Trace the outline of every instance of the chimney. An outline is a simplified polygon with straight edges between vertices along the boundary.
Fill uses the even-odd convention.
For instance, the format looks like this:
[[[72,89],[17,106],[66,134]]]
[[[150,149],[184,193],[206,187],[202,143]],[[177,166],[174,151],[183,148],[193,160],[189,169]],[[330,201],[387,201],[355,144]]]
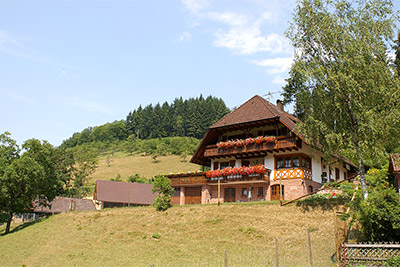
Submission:
[[[284,106],[282,101],[278,99],[276,102],[276,106],[281,110],[284,111]]]

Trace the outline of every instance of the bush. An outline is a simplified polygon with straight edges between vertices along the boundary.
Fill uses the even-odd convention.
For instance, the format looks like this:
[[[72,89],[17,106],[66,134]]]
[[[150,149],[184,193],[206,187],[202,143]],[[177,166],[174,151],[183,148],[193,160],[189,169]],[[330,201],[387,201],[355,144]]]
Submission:
[[[140,175],[139,174],[135,174],[133,175],[128,177],[128,182],[135,183],[150,183],[150,180],[145,178],[146,177],[140,177]]]
[[[121,174],[120,176],[119,172],[115,178],[111,178],[110,181],[122,181]]]
[[[397,193],[394,187],[390,186],[388,177],[387,168],[382,170],[373,169],[369,170],[366,176],[367,182],[369,184],[368,191],[368,198],[364,201],[361,191],[357,192],[355,199],[351,204],[351,205],[355,219],[361,223],[363,236],[369,241],[382,241],[386,242],[391,241],[396,241],[400,240],[400,197]]]
[[[161,175],[160,175],[155,178],[153,183],[154,185],[152,191],[157,193],[158,195],[155,199],[153,203],[153,205],[156,209],[158,211],[165,211],[169,208],[171,207],[172,193],[173,195],[174,190],[171,186],[171,184],[170,179]]]
[[[389,267],[400,267],[400,256],[396,256],[389,258],[386,262],[386,266]]]

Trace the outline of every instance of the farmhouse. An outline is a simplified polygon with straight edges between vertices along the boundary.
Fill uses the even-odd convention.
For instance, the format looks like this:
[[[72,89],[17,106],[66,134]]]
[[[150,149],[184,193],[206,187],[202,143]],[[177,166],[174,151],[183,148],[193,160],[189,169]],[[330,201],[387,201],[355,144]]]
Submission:
[[[168,175],[175,190],[173,200],[174,204],[216,203],[219,198],[221,202],[239,202],[271,200],[279,200],[281,192],[283,199],[289,200],[310,192],[322,186],[325,182],[347,179],[349,171],[356,166],[344,157],[333,158],[329,163],[323,161],[321,153],[312,148],[302,136],[296,132],[295,126],[299,120],[294,116],[284,111],[282,103],[278,100],[276,106],[261,97],[256,95],[210,127],[192,158],[191,162],[211,169],[206,172],[200,172],[185,174],[172,174]]]
[[[156,196],[156,194],[152,192],[153,184],[147,184],[123,182],[101,180],[97,180],[95,185],[94,200],[96,200],[98,204],[98,209],[105,208],[115,207],[134,206],[139,206],[150,205]]]

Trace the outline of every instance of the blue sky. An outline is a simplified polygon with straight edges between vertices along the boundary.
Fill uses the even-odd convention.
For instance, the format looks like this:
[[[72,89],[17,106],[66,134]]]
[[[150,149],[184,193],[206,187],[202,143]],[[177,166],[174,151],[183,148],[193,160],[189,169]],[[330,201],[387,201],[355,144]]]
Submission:
[[[263,0],[166,0],[60,1],[56,0],[38,1],[0,0],[0,115],[0,132],[10,131],[19,144],[30,138],[46,140],[56,146],[76,132],[90,126],[95,126],[116,120],[124,119],[130,110],[152,103],[171,101],[180,96],[185,98],[211,95],[222,98],[230,108],[237,106],[256,94],[263,95],[269,92],[280,92],[292,60],[293,50],[283,35],[289,24],[296,0]],[[272,94],[271,101],[275,102],[280,94]]]

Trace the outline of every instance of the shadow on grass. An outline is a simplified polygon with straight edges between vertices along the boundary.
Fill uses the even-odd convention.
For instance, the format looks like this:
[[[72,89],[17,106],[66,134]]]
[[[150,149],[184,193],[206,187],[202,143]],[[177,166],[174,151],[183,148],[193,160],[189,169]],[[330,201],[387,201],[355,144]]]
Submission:
[[[22,223],[15,227],[10,230],[9,234],[17,232],[26,228],[33,225],[43,221],[47,219],[47,217],[43,217],[45,218],[41,218],[35,221],[31,221]],[[4,226],[0,231],[0,236],[5,236],[5,223]]]
[[[327,197],[323,195],[314,195],[310,197],[296,202],[296,206],[301,208],[303,212],[308,212],[311,210],[315,210],[330,211],[337,210],[341,207],[346,204],[347,199],[339,197],[337,198]]]

